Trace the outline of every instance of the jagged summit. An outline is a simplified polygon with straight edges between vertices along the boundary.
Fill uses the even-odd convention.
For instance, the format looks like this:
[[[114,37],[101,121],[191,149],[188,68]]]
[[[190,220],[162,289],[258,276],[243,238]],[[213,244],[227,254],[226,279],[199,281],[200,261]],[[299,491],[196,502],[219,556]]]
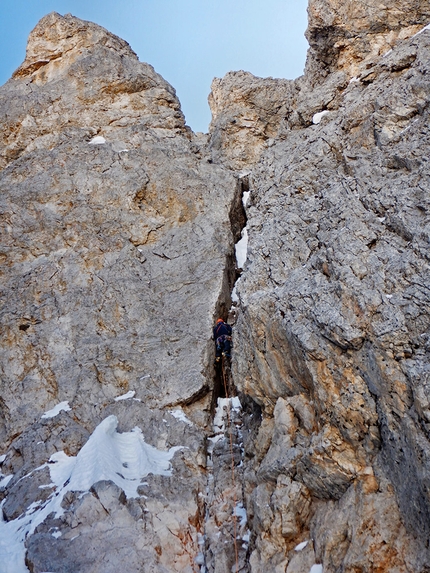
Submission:
[[[163,138],[173,130],[186,134],[190,131],[185,122],[174,88],[157,73],[151,65],[140,62],[127,43],[96,24],[84,21],[70,15],[62,16],[54,12],[42,19],[31,33],[24,62],[2,89],[0,96],[0,125],[2,129],[0,137],[0,169],[13,160],[36,149],[53,149],[59,142],[69,138],[87,140],[96,135],[122,141],[122,148],[138,146],[138,128],[157,130],[159,137]]]
[[[114,51],[119,55],[137,59],[137,55],[133,51],[127,42],[98,25],[91,22],[82,20],[70,14],[62,15],[56,12],[52,12],[40,20],[29,36],[26,51],[26,57],[24,61],[14,74],[14,77],[22,77],[31,75],[37,70],[61,58],[61,63],[56,65],[57,71],[68,66],[77,58],[98,46],[103,46]]]

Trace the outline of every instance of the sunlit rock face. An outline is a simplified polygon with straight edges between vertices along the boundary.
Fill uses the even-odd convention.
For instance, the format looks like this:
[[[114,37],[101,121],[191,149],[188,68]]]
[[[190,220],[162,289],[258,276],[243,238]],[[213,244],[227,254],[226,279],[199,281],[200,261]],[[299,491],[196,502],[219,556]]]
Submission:
[[[247,170],[253,166],[264,149],[269,146],[287,130],[298,129],[311,125],[315,114],[324,110],[339,109],[350,81],[357,81],[359,77],[367,83],[373,82],[374,73],[390,70],[392,79],[396,78],[396,73],[409,69],[416,57],[415,48],[406,49],[404,41],[418,33],[430,22],[430,7],[428,2],[410,0],[392,1],[383,3],[329,0],[310,0],[308,8],[308,27],[306,33],[310,46],[308,52],[304,75],[294,81],[271,78],[258,78],[247,72],[230,72],[223,78],[214,78],[209,99],[212,115],[210,127],[210,151],[214,160],[236,170]],[[392,57],[389,52],[397,45],[403,45],[402,54]],[[407,112],[404,109],[400,113],[399,122]]]
[[[236,185],[233,176],[201,159],[184,122],[174,90],[149,65],[140,63],[127,44],[98,26],[73,17],[51,14],[43,19],[31,34],[26,61],[0,92],[3,170],[1,176],[3,219],[4,304],[3,311],[5,371],[5,437],[9,437],[57,398],[80,401],[84,419],[88,419],[88,404],[97,404],[134,388],[138,397],[159,405],[189,402],[206,388],[210,349],[201,333],[210,331],[214,310],[223,287],[226,262],[233,244],[228,214]]]
[[[247,72],[229,72],[223,79],[215,78],[212,83],[209,100],[212,116],[212,120],[209,128],[210,138],[209,148],[214,161],[236,170],[245,170],[255,163],[258,159],[270,138],[276,137],[280,126],[289,112],[292,100],[297,88],[294,82],[288,80],[267,78],[258,78]]]
[[[2,315],[1,451],[3,475],[15,474],[2,494],[8,501],[2,510],[9,522],[23,515],[36,502],[45,503],[51,493],[48,469],[37,470],[58,450],[75,456],[98,424],[110,413],[118,416],[120,433],[139,427],[148,443],[163,450],[181,446],[172,460],[172,477],[148,475],[150,495],[141,491],[138,502],[123,502],[118,487],[102,486],[108,507],[96,491],[83,498],[66,495],[67,510],[54,524],[46,522],[27,538],[27,558],[31,571],[88,570],[89,561],[97,571],[106,571],[108,561],[115,570],[194,571],[205,493],[205,436],[212,375],[213,347],[210,335],[215,312],[226,312],[232,278],[228,275],[235,244],[229,217],[238,184],[234,175],[208,162],[185,123],[174,89],[147,64],[140,62],[126,43],[95,24],[53,13],[42,19],[30,36],[25,62],[0,90],[0,178],[2,221]],[[99,560],[88,550],[104,532],[111,531],[104,550],[109,556]],[[167,412],[186,404],[196,425],[191,426]],[[52,418],[40,418],[44,413],[65,400],[71,408]],[[129,549],[118,552],[122,537],[112,540],[122,527]],[[116,403],[114,398],[134,391],[132,398]]]
[[[411,0],[390,0],[383,2],[361,2],[333,0],[310,0],[308,8],[309,23],[306,35],[310,45],[307,63],[307,73],[320,79],[333,72],[342,70],[352,77],[363,71],[369,65],[375,64],[377,60],[401,41],[411,37],[430,22],[430,5],[426,2]]]
[[[186,132],[183,115],[173,88],[147,64],[139,62],[136,56],[127,43],[97,25],[77,19],[70,15],[62,17],[54,12],[41,20],[30,35],[25,61],[14,74],[13,79],[2,88],[2,129],[0,159],[2,168],[25,153],[45,149],[51,149],[75,136],[89,139],[103,130],[103,136],[125,134],[125,128],[135,126],[134,137],[139,138],[138,127]]]
[[[140,62],[127,43],[94,24],[54,13],[43,18],[30,36],[25,62],[0,90],[0,177],[2,220],[2,298],[1,479],[0,563],[7,563],[6,573],[93,571],[291,573],[427,573],[430,567],[429,432],[430,377],[429,294],[430,189],[429,164],[430,35],[428,3],[407,1],[390,5],[311,0],[309,7],[309,52],[305,75],[295,81],[256,78],[247,72],[232,72],[213,82],[210,103],[213,115],[209,135],[196,137],[186,125],[174,89],[148,65]],[[232,371],[239,398],[219,400],[225,378],[214,372],[211,327],[215,318],[228,315],[233,283],[238,274]],[[234,248],[245,222],[240,191],[251,191],[246,205],[247,257],[241,274],[234,269]]]

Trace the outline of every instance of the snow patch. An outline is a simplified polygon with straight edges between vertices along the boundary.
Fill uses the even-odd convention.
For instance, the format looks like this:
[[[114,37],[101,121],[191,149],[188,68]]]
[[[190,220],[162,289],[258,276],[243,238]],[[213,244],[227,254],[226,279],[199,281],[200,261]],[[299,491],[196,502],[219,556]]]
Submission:
[[[215,415],[213,420],[213,424],[215,431],[224,432],[225,428],[223,419],[224,413],[224,408],[229,406],[230,399],[226,398],[217,398],[217,407],[215,411]]]
[[[356,77],[351,78],[349,81],[349,83],[353,83],[360,82],[360,79],[359,78],[355,76]]]
[[[24,533],[20,534],[19,529],[20,524],[16,524],[15,522],[5,522],[4,520],[2,507],[5,502],[4,499],[0,506],[0,562],[2,563],[3,573],[28,573],[28,569],[25,565]]]
[[[135,396],[136,392],[131,390],[125,394],[119,396],[114,399],[115,401],[119,401],[126,400]]]
[[[311,568],[309,572],[310,573],[323,573],[323,568],[321,564],[314,564]]]
[[[69,491],[88,491],[93,484],[101,480],[111,480],[122,489],[128,498],[138,497],[137,489],[140,485],[141,479],[151,473],[158,475],[170,476],[172,472],[170,461],[174,454],[180,447],[172,448],[168,451],[161,451],[145,443],[141,430],[137,426],[130,432],[121,434],[116,431],[118,421],[116,416],[111,415],[101,422],[76,457],[69,457],[63,452],[58,452],[49,459],[54,464],[49,466],[52,481],[58,487],[63,487]]]
[[[116,416],[111,415],[100,423],[76,457],[70,457],[61,451],[51,456],[48,465],[54,491],[47,500],[32,503],[27,509],[24,515],[12,521],[5,522],[1,508],[5,500],[0,504],[0,562],[3,566],[2,573],[29,573],[25,563],[25,554],[24,541],[52,512],[59,518],[65,511],[60,505],[67,491],[88,492],[92,485],[101,480],[112,481],[123,490],[128,498],[138,497],[137,489],[142,483],[142,478],[150,474],[169,476],[173,474],[170,460],[181,447],[174,447],[167,451],[161,451],[145,443],[141,430],[137,427],[131,431],[120,434],[116,431],[118,423]]]
[[[193,426],[193,424],[186,416],[182,410],[178,409],[177,410],[171,411],[170,412],[171,415],[177,419],[191,426]]]
[[[250,191],[244,191],[242,197],[242,203],[244,208],[246,208],[249,198],[250,195]]]
[[[240,522],[239,523],[240,527],[246,525],[247,521],[247,514],[246,510],[241,502],[238,502],[235,508],[234,509],[234,515],[240,518]]]
[[[91,139],[88,143],[90,145],[97,145],[104,144],[106,143],[106,139],[102,136],[95,136],[95,137]]]
[[[246,227],[242,231],[241,236],[242,238],[236,243],[235,248],[236,258],[237,264],[237,268],[243,268],[247,258],[248,240],[248,233]]]
[[[225,438],[224,434],[223,433],[219,433],[214,436],[208,437],[208,441],[212,443],[212,446],[211,451],[213,450],[213,446],[219,441]]]
[[[11,480],[13,478],[14,474],[3,476],[1,473],[0,476],[0,488],[2,488],[6,487]]]
[[[43,419],[52,418],[56,416],[62,411],[70,411],[71,409],[69,405],[68,401],[63,401],[50,410],[44,413],[41,417]]]
[[[308,545],[309,541],[305,541],[300,543],[293,549],[296,551],[301,551]]]
[[[214,431],[219,432],[225,432],[225,426],[223,418],[224,416],[224,409],[230,409],[233,411],[239,412],[242,407],[238,396],[231,398],[218,398],[217,403],[217,407],[215,411],[215,415],[213,421]]]
[[[231,293],[231,296],[232,302],[239,302],[239,298],[237,294],[237,288],[236,284],[235,284]]]
[[[0,464],[1,464],[5,461],[6,457],[7,454],[4,454],[0,456]]]
[[[319,124],[324,116],[330,113],[329,110],[325,110],[314,114],[314,115],[312,120],[313,124]]]

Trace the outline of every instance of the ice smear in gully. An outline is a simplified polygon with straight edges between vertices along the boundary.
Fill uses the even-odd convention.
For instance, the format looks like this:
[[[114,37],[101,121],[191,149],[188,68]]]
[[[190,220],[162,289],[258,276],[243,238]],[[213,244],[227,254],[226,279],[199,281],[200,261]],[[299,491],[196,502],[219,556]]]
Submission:
[[[248,240],[248,233],[246,228],[244,228],[241,234],[241,238],[235,246],[236,258],[237,264],[237,268],[243,268],[247,258]]]
[[[76,457],[69,457],[62,451],[55,453],[43,467],[49,467],[52,482],[50,485],[55,489],[46,502],[34,503],[29,507],[24,515],[10,522],[5,522],[0,506],[0,561],[2,573],[29,573],[25,563],[25,555],[24,540],[27,535],[33,533],[37,526],[43,522],[48,515],[54,512],[58,518],[64,511],[61,505],[64,496],[68,491],[87,492],[93,484],[101,480],[110,480],[123,489],[128,498],[138,497],[137,491],[142,479],[149,474],[154,474],[168,476],[172,474],[171,460],[175,452],[183,448],[174,447],[167,451],[161,451],[145,443],[141,429],[136,427],[130,432],[120,433],[116,431],[118,423],[116,416],[111,415],[100,423]]]

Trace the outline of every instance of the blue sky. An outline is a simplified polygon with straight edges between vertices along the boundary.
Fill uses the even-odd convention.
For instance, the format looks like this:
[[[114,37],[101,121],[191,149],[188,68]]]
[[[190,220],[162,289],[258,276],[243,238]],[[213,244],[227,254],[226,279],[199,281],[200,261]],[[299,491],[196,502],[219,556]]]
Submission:
[[[292,79],[302,74],[308,45],[303,35],[307,24],[307,0],[46,0],[0,0],[0,85],[5,82],[24,59],[28,34],[42,16],[52,11],[62,14],[68,13],[99,24],[128,41],[141,60],[149,63],[168,81],[175,87],[188,123],[194,131],[207,131],[210,115],[207,99],[213,77],[221,77],[231,70],[245,70],[261,77],[279,77]]]

